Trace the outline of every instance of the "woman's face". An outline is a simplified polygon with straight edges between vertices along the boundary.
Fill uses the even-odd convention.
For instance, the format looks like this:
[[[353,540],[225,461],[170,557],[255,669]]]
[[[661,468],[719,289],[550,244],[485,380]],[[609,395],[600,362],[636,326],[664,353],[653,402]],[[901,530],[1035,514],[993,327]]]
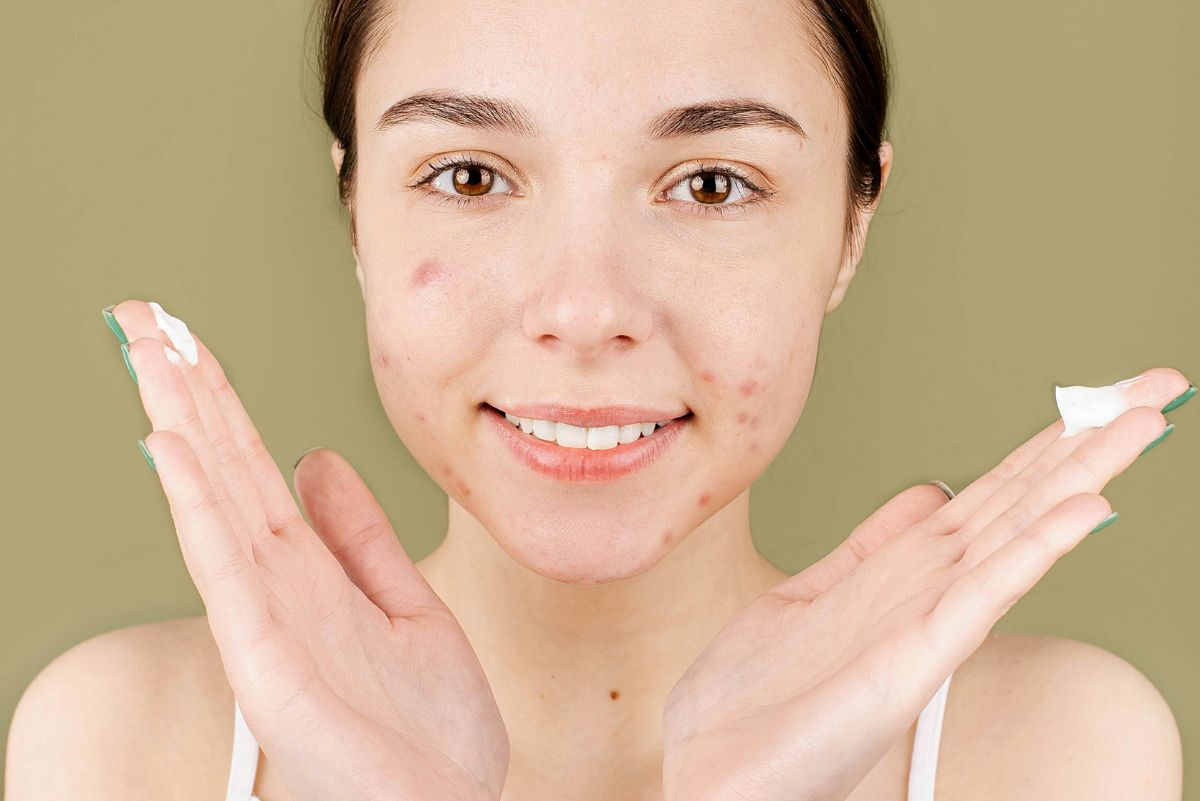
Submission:
[[[751,485],[787,441],[809,394],[823,317],[839,303],[855,264],[843,257],[847,132],[843,106],[790,3],[702,0],[683,3],[432,0],[395,6],[377,55],[360,73],[356,109],[359,152],[353,206],[372,369],[388,419],[421,466],[519,562],[544,576],[579,583],[609,582],[648,570],[685,536]],[[547,404],[578,408],[634,406],[633,423],[688,416],[649,437],[611,449],[572,449],[523,431],[495,411]],[[771,121],[766,112],[704,113],[663,118],[670,108],[727,100],[768,103],[796,121],[808,136]],[[376,123],[397,101],[427,92],[484,97],[507,105],[488,111],[463,100],[410,105],[382,129]],[[564,411],[531,409],[526,416],[580,423]],[[637,470],[617,466],[624,449],[640,451]],[[532,463],[516,455],[516,435],[537,455]],[[453,156],[467,157],[467,166],[445,166]],[[556,438],[559,426],[537,428]]]

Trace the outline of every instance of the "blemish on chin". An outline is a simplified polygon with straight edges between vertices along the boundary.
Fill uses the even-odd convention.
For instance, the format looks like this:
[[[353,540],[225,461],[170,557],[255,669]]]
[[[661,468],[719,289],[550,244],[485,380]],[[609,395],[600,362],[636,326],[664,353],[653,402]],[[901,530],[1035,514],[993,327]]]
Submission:
[[[672,540],[674,535],[672,530],[663,530],[661,537],[661,541],[663,545],[669,544]]]
[[[411,276],[410,285],[411,289],[421,289],[442,278],[446,274],[446,270],[434,256],[421,261]]]
[[[711,495],[708,493],[702,493],[698,499],[698,506],[703,507],[707,505],[711,499]]]

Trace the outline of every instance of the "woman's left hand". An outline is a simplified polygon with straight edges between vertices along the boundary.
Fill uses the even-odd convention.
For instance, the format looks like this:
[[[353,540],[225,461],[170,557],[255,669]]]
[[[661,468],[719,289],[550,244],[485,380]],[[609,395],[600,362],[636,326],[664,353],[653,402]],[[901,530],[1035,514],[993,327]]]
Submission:
[[[983,643],[995,622],[1111,510],[1099,492],[1165,430],[1161,408],[1186,386],[1186,379],[1172,368],[1148,371],[1153,380],[1133,385],[1132,407],[1106,425],[1061,439],[1062,419],[1045,428],[949,502],[933,485],[908,488],[865,520],[840,547],[819,562],[755,599],[717,634],[669,692],[664,711],[663,788],[666,801],[844,801],[915,719],[949,675]]]

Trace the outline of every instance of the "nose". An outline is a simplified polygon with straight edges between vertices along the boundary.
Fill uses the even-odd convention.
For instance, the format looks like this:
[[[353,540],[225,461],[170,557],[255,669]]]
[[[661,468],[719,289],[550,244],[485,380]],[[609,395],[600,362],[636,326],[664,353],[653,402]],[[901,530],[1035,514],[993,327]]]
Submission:
[[[648,295],[644,272],[619,254],[625,253],[612,227],[597,226],[597,217],[593,216],[590,225],[583,219],[577,229],[555,235],[555,240],[565,244],[527,286],[522,322],[524,333],[543,347],[568,349],[581,361],[593,361],[609,352],[622,351],[649,338],[654,326],[653,300]]]

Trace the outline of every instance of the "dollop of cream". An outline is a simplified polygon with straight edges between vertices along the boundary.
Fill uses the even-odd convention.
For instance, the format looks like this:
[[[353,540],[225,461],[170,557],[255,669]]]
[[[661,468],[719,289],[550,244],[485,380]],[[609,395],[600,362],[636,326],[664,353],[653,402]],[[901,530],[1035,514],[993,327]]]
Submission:
[[[1087,428],[1101,427],[1114,419],[1131,407],[1125,396],[1125,389],[1128,385],[1147,379],[1146,375],[1140,375],[1106,386],[1097,387],[1081,386],[1055,387],[1056,402],[1065,427],[1059,438],[1072,436]]]
[[[198,349],[194,339],[183,321],[169,314],[157,302],[151,301],[147,304],[152,308],[155,317],[157,327],[166,333],[172,344],[188,363],[193,366],[198,365]],[[172,359],[172,363],[178,363]]]

